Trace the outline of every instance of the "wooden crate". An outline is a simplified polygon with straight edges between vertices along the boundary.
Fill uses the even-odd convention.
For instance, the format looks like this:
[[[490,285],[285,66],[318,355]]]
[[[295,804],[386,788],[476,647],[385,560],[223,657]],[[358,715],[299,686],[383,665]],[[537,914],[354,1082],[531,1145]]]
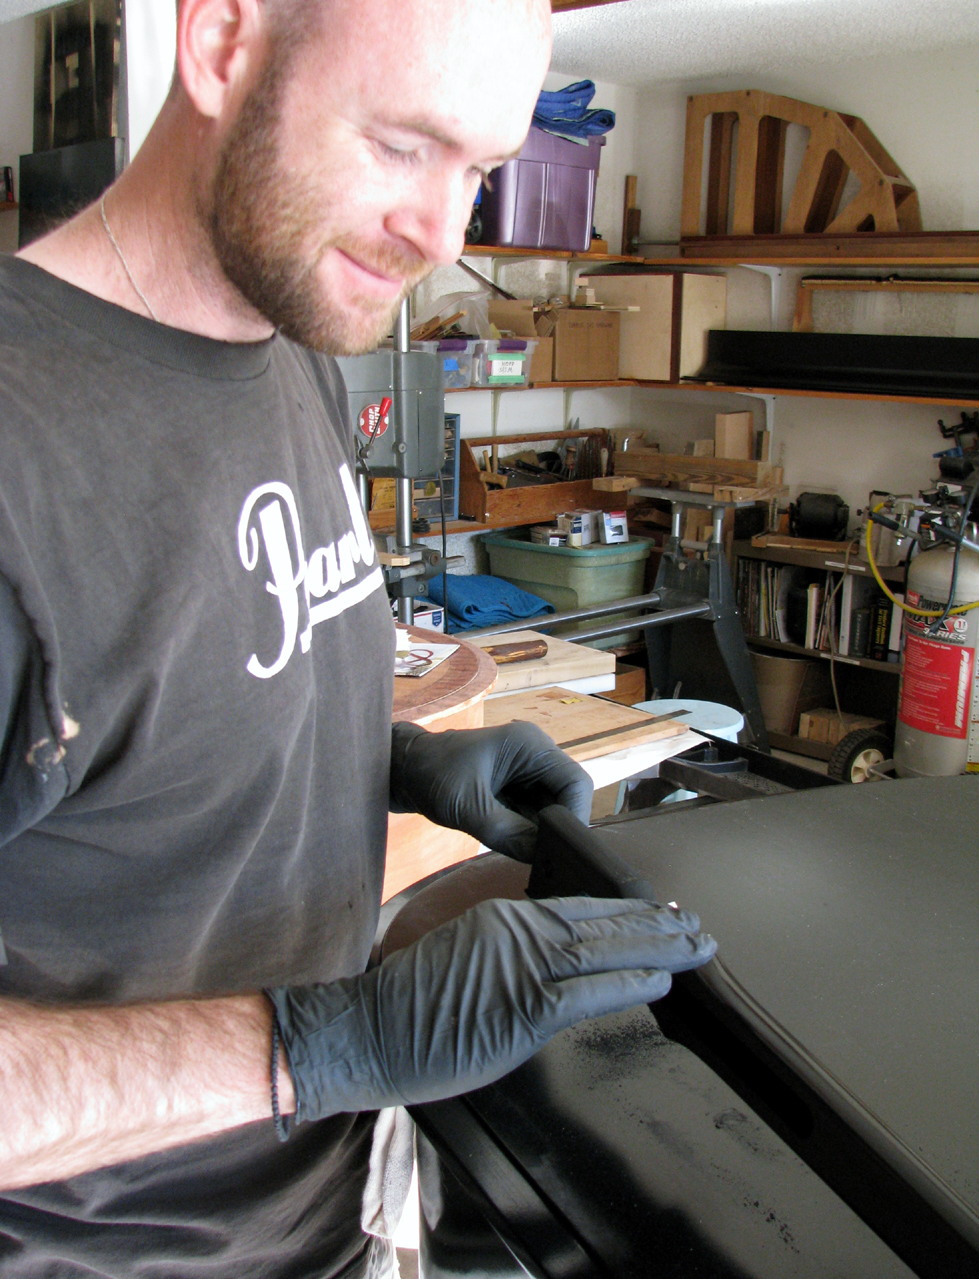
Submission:
[[[541,446],[558,439],[598,436],[604,448],[608,434],[601,430],[582,430],[573,432],[562,431],[469,439],[461,441],[460,464],[460,517],[486,524],[494,524],[501,527],[548,522],[561,512],[577,509],[619,509],[622,505],[622,493],[595,491],[591,479],[553,483],[509,489],[487,483],[486,474],[479,469],[474,451],[518,444]]]
[[[767,462],[748,460],[698,457],[664,454],[652,449],[631,448],[617,457],[616,466],[617,473],[638,476],[642,482],[651,486],[673,485],[682,488],[689,488],[694,484],[740,488],[758,489],[782,485],[782,468]]]
[[[708,331],[726,328],[727,279],[724,275],[677,271],[650,270],[637,273],[582,276],[579,281],[594,290],[597,303],[619,306],[638,306],[639,310],[621,314],[618,374],[620,378],[677,383],[681,378],[699,373],[706,358]]]

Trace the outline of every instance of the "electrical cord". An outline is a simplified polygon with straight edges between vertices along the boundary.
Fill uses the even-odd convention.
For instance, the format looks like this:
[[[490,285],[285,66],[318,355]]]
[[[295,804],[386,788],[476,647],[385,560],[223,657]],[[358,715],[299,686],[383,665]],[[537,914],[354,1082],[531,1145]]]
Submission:
[[[960,540],[956,542],[954,554],[948,601],[942,615],[933,622],[928,629],[930,634],[937,634],[948,617],[956,594],[958,570],[962,543],[961,539],[964,535],[973,502],[979,489],[979,474],[976,479],[965,503],[958,530]]]
[[[446,565],[447,549],[446,523],[443,484],[443,478],[441,473],[438,477],[441,535],[441,540],[443,567],[442,574],[443,616],[443,628],[446,635],[450,634],[447,589],[447,569]]]
[[[873,555],[872,542],[872,521],[868,518],[865,538],[868,561],[876,582],[886,597],[896,606],[904,612],[914,616],[944,620],[951,615],[960,615],[979,607],[979,600],[962,605],[951,606],[954,597],[955,581],[954,575],[948,602],[944,609],[926,610],[915,608],[896,598],[882,578]],[[979,490],[979,480],[973,488],[972,495],[964,510],[962,529],[971,507],[972,501]],[[875,514],[887,504],[883,502],[872,508]],[[957,559],[961,544],[956,545],[956,562],[953,566],[953,576],[957,565]]]
[[[828,611],[828,634],[830,649],[830,674],[836,712],[841,725],[843,721],[843,716],[836,678],[837,642],[834,637],[832,605],[836,596],[840,591],[846,578],[851,553],[857,541],[852,539],[846,546],[844,561],[844,571],[825,604]]]

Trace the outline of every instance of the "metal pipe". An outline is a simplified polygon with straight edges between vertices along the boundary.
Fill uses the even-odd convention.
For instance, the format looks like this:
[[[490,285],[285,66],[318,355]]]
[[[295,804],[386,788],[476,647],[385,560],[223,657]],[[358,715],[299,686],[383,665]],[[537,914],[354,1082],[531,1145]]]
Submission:
[[[406,352],[410,351],[410,299],[406,296],[402,301],[396,322],[394,338],[394,346],[397,351]]]
[[[398,552],[409,553],[412,542],[412,482],[410,478],[397,478],[395,493],[396,542]],[[402,418],[405,397],[401,372],[401,362],[396,354],[393,361],[394,382],[392,411],[395,417],[393,422],[395,441],[404,441],[404,424]],[[410,299],[406,296],[402,301],[395,326],[394,343],[396,352],[405,353],[410,352]],[[413,596],[400,596],[397,603],[398,621],[409,626],[413,621]]]
[[[712,508],[712,529],[713,541],[718,544],[721,544],[723,539],[723,524],[725,511],[723,507],[718,506]]]
[[[674,501],[671,505],[671,537],[679,541],[681,537],[683,508],[682,504]]]
[[[528,629],[545,630],[560,624],[605,616],[626,610],[654,607],[661,602],[661,594],[658,590],[648,594],[626,598],[587,608],[552,613],[465,632],[464,638],[501,634]]]
[[[711,611],[709,603],[705,602],[700,604],[684,606],[641,615],[637,617],[628,617],[596,627],[574,632],[561,637],[568,641],[577,643],[604,638],[630,630],[644,630],[653,626],[664,625],[683,620],[707,615]]]

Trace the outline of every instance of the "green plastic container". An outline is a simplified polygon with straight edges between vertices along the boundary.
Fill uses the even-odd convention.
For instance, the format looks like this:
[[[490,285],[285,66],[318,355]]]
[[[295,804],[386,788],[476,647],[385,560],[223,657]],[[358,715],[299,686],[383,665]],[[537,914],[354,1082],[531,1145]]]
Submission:
[[[633,538],[627,543],[588,546],[584,548],[553,547],[532,543],[528,539],[493,534],[482,538],[489,556],[491,573],[548,601],[559,611],[583,608],[643,594],[645,564],[653,544],[649,539]],[[624,620],[633,615],[627,612],[558,627],[549,633],[571,637],[577,631],[606,622]],[[594,647],[609,648],[632,642],[642,633],[632,630],[590,642]]]

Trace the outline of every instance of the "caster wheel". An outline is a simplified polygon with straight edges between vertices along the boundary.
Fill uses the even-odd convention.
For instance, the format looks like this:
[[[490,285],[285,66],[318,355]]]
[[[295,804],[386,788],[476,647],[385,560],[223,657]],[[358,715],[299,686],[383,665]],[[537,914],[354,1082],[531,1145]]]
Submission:
[[[849,783],[859,783],[881,780],[875,775],[869,771],[890,759],[893,753],[892,742],[886,734],[877,729],[865,728],[856,730],[844,736],[837,745],[828,763],[827,774],[837,780]]]

